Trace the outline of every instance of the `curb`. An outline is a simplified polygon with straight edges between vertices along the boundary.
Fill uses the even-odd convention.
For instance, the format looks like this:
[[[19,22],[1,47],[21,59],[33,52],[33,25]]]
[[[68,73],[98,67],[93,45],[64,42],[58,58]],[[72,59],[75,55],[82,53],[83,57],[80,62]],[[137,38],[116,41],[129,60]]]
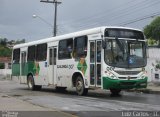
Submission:
[[[160,94],[160,89],[159,91],[146,88],[147,89],[135,89],[127,90],[127,92],[141,92],[147,94]]]

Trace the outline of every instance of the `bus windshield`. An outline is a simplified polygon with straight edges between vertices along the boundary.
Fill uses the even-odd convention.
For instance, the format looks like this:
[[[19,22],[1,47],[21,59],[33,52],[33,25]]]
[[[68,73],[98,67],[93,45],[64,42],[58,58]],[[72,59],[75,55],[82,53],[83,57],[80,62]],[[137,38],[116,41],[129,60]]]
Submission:
[[[119,40],[119,43],[120,41],[122,47],[120,47],[120,46],[116,40],[114,39],[110,40],[107,40],[107,44],[106,48],[104,52],[105,56],[104,58],[106,63],[111,66],[115,67],[126,68],[137,68],[146,66],[146,57],[145,42],[139,42],[124,40]],[[122,48],[123,46],[123,50]]]
[[[107,64],[114,67],[125,68],[136,68],[145,67],[147,62],[146,53],[145,42],[143,41],[129,40],[125,39],[126,37],[128,38],[129,36],[125,35],[125,38],[121,33],[121,37],[119,37],[124,39],[118,39],[116,36],[118,36],[115,31],[116,37],[114,34],[114,36],[117,38],[113,39],[107,39],[106,42],[106,47],[104,53],[105,54],[104,57],[106,64]],[[143,38],[141,34],[140,36],[140,32],[136,33],[135,33],[137,36],[135,37],[139,38],[144,39],[144,36]],[[134,34],[132,31],[129,32],[132,32],[132,36],[134,36]],[[108,35],[104,35],[109,38]],[[136,38],[132,38],[130,37],[130,39],[134,39]],[[143,34],[142,31],[141,33]],[[128,33],[124,33],[126,34]],[[113,34],[111,35],[113,36]]]

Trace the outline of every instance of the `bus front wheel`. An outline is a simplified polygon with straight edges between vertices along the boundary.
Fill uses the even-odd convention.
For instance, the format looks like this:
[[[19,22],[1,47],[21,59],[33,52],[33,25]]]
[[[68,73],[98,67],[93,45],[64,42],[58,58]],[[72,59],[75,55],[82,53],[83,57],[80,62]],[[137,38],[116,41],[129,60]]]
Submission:
[[[85,88],[84,83],[84,82],[81,76],[78,76],[76,80],[76,91],[78,94],[79,95],[83,96],[81,95],[87,95],[88,91],[88,88]]]
[[[121,91],[121,89],[110,89],[111,94],[114,95],[119,95],[119,94]]]

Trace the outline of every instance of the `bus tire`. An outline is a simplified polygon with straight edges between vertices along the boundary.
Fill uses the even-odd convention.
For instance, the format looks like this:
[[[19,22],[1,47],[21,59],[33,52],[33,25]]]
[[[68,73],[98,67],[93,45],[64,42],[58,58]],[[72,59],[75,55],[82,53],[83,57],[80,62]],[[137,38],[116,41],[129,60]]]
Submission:
[[[42,86],[40,85],[35,85],[33,76],[31,75],[30,74],[27,78],[28,89],[29,88],[31,90],[41,90]]]
[[[84,82],[81,76],[78,76],[76,80],[76,91],[78,95],[82,96],[87,95],[88,91],[88,88],[85,88],[84,83]]]
[[[111,94],[114,95],[119,95],[119,94],[121,91],[121,89],[110,89]]]

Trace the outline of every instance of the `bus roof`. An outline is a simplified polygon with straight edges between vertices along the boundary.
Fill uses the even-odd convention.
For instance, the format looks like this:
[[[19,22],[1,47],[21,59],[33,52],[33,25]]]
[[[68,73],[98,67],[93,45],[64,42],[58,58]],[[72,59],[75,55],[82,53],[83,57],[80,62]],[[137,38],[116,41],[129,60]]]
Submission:
[[[102,32],[107,28],[114,28],[125,29],[136,30],[141,31],[141,30],[133,28],[124,27],[114,26],[102,26],[104,27],[99,27],[85,30],[71,33],[58,36],[54,37],[47,38],[33,41],[27,43],[19,44],[14,46],[13,49],[25,47],[39,44],[50,42],[57,41],[62,39],[66,39],[74,37],[78,37],[80,36],[93,34]]]

